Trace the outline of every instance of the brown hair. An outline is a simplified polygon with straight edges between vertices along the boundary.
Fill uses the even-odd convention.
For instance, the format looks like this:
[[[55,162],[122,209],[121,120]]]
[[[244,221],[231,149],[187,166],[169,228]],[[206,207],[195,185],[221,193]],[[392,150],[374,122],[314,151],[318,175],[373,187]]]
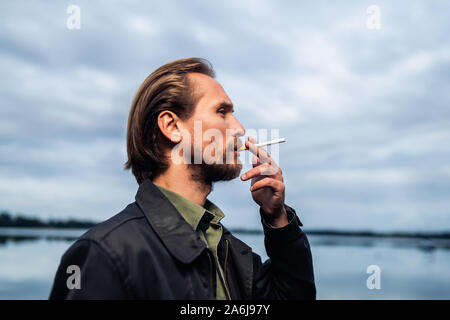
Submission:
[[[127,149],[128,159],[125,165],[125,169],[131,169],[139,185],[145,179],[153,179],[165,171],[168,167],[167,160],[161,149],[161,141],[163,137],[157,123],[159,113],[166,110],[172,111],[183,120],[188,119],[192,114],[198,100],[186,74],[195,72],[214,77],[215,73],[209,61],[201,58],[187,58],[171,62],[160,67],[146,78],[138,90],[133,100],[129,114],[127,132]]]

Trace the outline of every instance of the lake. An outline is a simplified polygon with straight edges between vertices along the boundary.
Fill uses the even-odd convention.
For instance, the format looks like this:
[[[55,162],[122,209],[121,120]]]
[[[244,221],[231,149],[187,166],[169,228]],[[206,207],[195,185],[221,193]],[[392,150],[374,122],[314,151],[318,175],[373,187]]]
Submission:
[[[309,235],[314,265],[318,299],[450,299],[450,259],[449,240],[428,240],[405,238],[389,238]],[[0,228],[0,299],[47,299],[52,285],[53,278],[63,253],[84,230],[46,229]],[[263,259],[267,259],[265,252],[262,234],[233,234],[253,248]],[[367,280],[373,272],[367,273],[367,268],[374,265],[379,269],[379,289],[368,289]]]

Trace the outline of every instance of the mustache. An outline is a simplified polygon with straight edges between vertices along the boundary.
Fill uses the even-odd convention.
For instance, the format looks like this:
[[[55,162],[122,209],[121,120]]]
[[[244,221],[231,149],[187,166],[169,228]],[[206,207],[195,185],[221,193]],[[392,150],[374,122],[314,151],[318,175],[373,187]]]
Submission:
[[[225,149],[232,151],[232,150],[236,150],[243,146],[243,145],[242,141],[238,138],[234,140],[227,146],[227,148]]]
[[[229,150],[230,152],[236,150],[237,150],[244,145],[240,139],[238,138],[235,139],[227,144],[226,145],[225,149],[228,153]],[[212,140],[211,142],[212,144],[216,144],[219,142]]]

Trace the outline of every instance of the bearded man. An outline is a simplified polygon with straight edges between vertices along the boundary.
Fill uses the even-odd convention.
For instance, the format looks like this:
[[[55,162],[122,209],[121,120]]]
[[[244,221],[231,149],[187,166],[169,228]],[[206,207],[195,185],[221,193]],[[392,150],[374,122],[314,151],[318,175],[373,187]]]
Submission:
[[[62,256],[49,299],[215,299],[219,300],[276,299],[315,299],[316,293],[310,247],[300,221],[294,209],[285,204],[285,187],[281,170],[265,150],[256,146],[256,140],[251,137],[245,142],[245,147],[253,153],[253,167],[239,178],[244,181],[251,180],[252,199],[259,205],[266,251],[269,258],[263,263],[259,255],[222,225],[223,212],[207,198],[215,182],[229,180],[239,177],[242,167],[238,150],[242,145],[240,138],[246,131],[235,116],[233,104],[221,85],[214,78],[214,72],[209,62],[199,58],[187,58],[165,64],[152,73],[141,85],[133,101],[128,119],[127,138],[128,160],[124,166],[131,170],[139,186],[134,202],[113,217],[94,226],[79,238]],[[79,276],[74,283],[75,270]]]

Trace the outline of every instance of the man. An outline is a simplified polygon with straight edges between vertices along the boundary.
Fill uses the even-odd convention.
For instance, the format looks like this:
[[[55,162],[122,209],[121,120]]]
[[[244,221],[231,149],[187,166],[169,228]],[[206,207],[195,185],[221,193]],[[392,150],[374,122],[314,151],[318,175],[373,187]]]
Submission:
[[[307,237],[300,228],[301,223],[294,210],[284,203],[285,188],[281,170],[267,152],[255,146],[256,141],[251,137],[244,145],[253,153],[253,168],[242,175],[241,181],[251,180],[252,199],[260,206],[260,214],[265,236],[265,246],[269,259],[265,262],[244,243],[233,236],[220,222],[225,214],[207,198],[215,181],[232,180],[240,175],[242,167],[237,150],[242,144],[239,139],[246,131],[233,114],[233,104],[219,83],[214,80],[214,72],[207,60],[191,58],[175,61],[158,68],[143,82],[134,99],[129,116],[127,132],[127,169],[131,169],[139,185],[136,200],[118,214],[90,229],[73,244],[62,257],[50,296],[53,299],[315,299],[316,294],[311,254]]]

